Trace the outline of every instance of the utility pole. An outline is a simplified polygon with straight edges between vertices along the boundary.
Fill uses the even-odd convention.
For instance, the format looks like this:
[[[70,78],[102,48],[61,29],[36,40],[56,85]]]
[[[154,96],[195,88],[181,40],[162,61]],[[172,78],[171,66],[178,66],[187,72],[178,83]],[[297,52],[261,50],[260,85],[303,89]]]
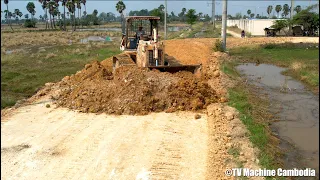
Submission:
[[[164,31],[165,41],[167,38],[167,0],[165,0],[165,8],[164,23]]]
[[[227,0],[223,0],[222,5],[222,34],[221,32],[222,36],[222,46],[224,51],[226,51],[226,33],[227,17]]]
[[[290,10],[291,10],[290,14],[290,18],[292,21],[294,10],[294,2],[295,1],[291,0],[291,6]]]
[[[215,29],[215,0],[212,0],[212,17],[213,29]]]

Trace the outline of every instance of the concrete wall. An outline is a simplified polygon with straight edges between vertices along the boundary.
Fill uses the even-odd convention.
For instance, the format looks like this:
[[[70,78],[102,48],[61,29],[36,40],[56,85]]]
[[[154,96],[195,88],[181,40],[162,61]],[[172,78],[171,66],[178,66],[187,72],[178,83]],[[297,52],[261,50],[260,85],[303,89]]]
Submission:
[[[241,29],[251,33],[251,35],[258,36],[263,36],[265,35],[264,28],[269,27],[273,25],[273,21],[278,20],[276,19],[251,19],[253,20],[245,19],[241,19],[239,20],[227,20],[227,26],[237,26]]]

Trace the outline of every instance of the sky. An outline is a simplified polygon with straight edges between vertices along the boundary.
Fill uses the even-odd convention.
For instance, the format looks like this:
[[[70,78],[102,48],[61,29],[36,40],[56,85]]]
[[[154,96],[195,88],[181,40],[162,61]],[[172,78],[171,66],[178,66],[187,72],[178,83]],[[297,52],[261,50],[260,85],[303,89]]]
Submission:
[[[282,5],[287,3],[290,7],[291,2],[290,0],[282,1],[277,0],[260,1],[254,0],[248,1],[232,0],[228,0],[228,14],[234,15],[237,13],[242,13],[242,15],[246,14],[247,10],[250,9],[252,13],[257,14],[264,15],[268,15],[266,10],[268,5],[272,5],[274,7],[279,4]],[[212,0],[204,1],[206,0],[190,1],[192,0],[184,1],[168,0],[167,3],[168,8],[166,9],[169,15],[172,10],[176,15],[180,13],[182,8],[184,7],[188,10],[189,9],[195,9],[197,13],[201,12],[204,14],[208,14],[211,16],[212,7],[211,6]],[[87,0],[86,8],[89,15],[92,13],[94,9],[97,9],[99,14],[102,12],[111,12],[119,15],[115,8],[115,6],[118,1],[106,0],[95,1],[93,0]],[[160,4],[164,4],[164,0],[149,1],[143,0],[144,1],[122,0],[126,5],[125,13],[129,13],[130,10],[137,10],[146,9],[151,10],[151,9],[159,7]],[[36,13],[35,17],[40,17],[38,16],[45,14],[39,2],[34,0],[9,0],[9,11],[14,11],[17,7],[24,14],[28,13],[26,9],[27,2],[34,2],[36,7]],[[299,5],[303,8],[310,5],[319,2],[316,0],[308,0],[298,1],[294,0],[294,6]],[[221,15],[222,9],[222,0],[216,0],[216,15]],[[1,10],[4,11],[6,7],[3,0],[1,0]],[[63,9],[60,5],[60,12],[63,12]],[[4,19],[4,14],[3,14],[1,19]],[[84,12],[84,6],[81,11]]]

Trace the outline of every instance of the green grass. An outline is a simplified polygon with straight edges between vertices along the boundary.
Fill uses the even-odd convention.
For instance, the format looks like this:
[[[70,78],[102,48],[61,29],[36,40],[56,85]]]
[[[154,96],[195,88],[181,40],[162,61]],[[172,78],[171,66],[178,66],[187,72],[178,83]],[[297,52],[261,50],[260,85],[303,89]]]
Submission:
[[[258,108],[256,104],[253,104],[253,101],[263,101],[250,92],[248,87],[241,84],[241,83],[236,86],[228,89],[229,100],[228,105],[233,107],[238,110],[240,115],[240,119],[249,131],[249,138],[252,143],[255,147],[259,148],[260,152],[259,157],[259,163],[263,168],[270,169],[276,169],[280,167],[277,159],[275,158],[279,155],[270,148],[274,142],[271,140],[271,136],[269,132],[268,122],[261,121],[256,115]],[[238,63],[235,60],[230,62],[226,62],[221,65],[223,72],[227,74],[230,78],[235,79],[239,78],[239,74],[235,68]],[[237,149],[231,147],[228,152],[228,153],[233,155],[235,158],[238,154]],[[257,102],[258,106],[263,106],[264,103],[258,103]],[[277,177],[277,179],[285,179],[281,177]],[[267,179],[272,179],[271,177],[267,177]]]
[[[240,149],[237,147],[230,147],[232,148],[228,149],[228,154],[232,155],[237,168],[244,168],[243,161],[242,163],[239,159],[240,153]],[[243,176],[237,177],[241,180],[245,180],[249,179],[249,178],[242,175]]]
[[[94,60],[100,61],[120,52],[118,48],[112,45],[104,44],[105,45],[97,46],[93,45],[87,49],[86,45],[57,46],[51,48],[47,48],[45,52],[27,53],[19,53],[7,55],[1,54],[1,94],[1,108],[3,108],[14,105],[17,101],[31,96],[41,87],[48,82],[56,82],[62,79],[64,76],[73,74],[82,69],[84,65]],[[47,54],[54,54],[55,56],[47,59]]]
[[[319,56],[318,49],[314,47],[319,44],[298,44],[287,43],[283,44],[270,44],[259,46],[252,46],[242,47],[230,49],[230,55],[235,56],[241,57],[241,59],[247,62],[255,62],[272,64],[277,65],[282,67],[286,67],[289,69],[284,73],[291,76],[297,79],[302,81],[312,89],[318,88],[319,84]]]
[[[240,153],[240,152],[239,148],[233,147],[228,150],[228,154],[232,155],[235,159],[236,158],[239,157]]]

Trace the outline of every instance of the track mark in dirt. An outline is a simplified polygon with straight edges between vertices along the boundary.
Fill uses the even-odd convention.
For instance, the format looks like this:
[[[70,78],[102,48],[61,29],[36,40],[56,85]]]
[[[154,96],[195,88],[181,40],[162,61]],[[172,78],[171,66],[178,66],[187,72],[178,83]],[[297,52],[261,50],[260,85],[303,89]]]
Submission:
[[[26,144],[23,144],[15,146],[1,148],[1,153],[7,153],[14,152],[18,152],[31,147],[30,145]]]

